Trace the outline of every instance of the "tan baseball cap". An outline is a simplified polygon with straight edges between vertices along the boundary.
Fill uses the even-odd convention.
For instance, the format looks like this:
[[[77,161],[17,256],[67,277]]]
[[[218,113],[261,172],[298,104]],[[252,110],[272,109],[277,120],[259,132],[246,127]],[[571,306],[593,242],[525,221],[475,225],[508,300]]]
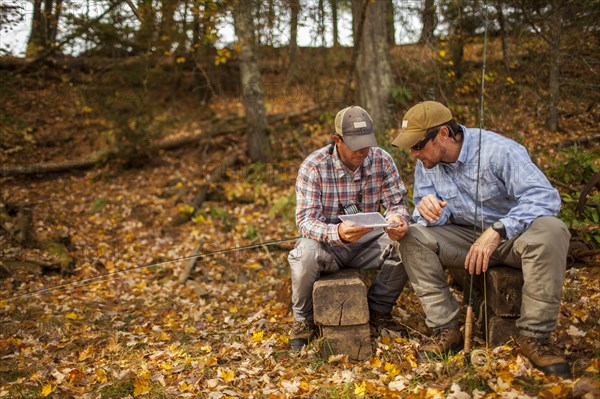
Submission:
[[[394,146],[407,149],[413,146],[417,143],[425,136],[425,132],[429,129],[443,124],[449,122],[453,118],[451,112],[447,107],[440,103],[435,101],[425,101],[417,104],[408,110],[404,116],[400,128],[400,132],[392,142]]]
[[[374,147],[378,146],[373,129],[373,121],[367,112],[362,108],[358,106],[349,106],[338,112],[335,119],[335,132],[340,136],[351,151],[356,151],[368,147]]]

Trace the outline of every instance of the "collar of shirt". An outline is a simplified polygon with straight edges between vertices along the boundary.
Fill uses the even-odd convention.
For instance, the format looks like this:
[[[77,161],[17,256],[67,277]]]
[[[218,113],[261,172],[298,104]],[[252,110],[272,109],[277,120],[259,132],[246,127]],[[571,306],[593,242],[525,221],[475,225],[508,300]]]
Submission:
[[[457,169],[460,165],[464,165],[470,162],[470,157],[472,156],[472,152],[473,148],[478,144],[472,141],[477,137],[473,135],[463,126],[459,125],[463,135],[463,141],[459,155],[456,161],[452,163],[442,163],[444,166],[453,170]]]
[[[370,150],[368,155],[363,162],[362,166],[355,171],[350,171],[343,163],[341,159],[337,150],[337,146],[336,145],[334,151],[331,155],[333,167],[337,178],[342,178],[346,175],[352,176],[352,180],[361,180],[363,173],[365,177],[372,175],[372,170],[373,154]]]

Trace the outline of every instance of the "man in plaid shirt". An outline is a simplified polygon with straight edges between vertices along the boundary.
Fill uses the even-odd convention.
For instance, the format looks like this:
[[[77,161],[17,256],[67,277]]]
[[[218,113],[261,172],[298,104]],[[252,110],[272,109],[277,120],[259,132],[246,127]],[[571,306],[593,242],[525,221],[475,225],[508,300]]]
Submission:
[[[314,283],[321,274],[332,273],[344,268],[367,269],[380,269],[368,292],[368,299],[371,325],[378,329],[398,330],[399,326],[394,323],[390,313],[407,280],[407,276],[396,252],[391,250],[393,241],[399,240],[408,230],[409,213],[404,198],[406,191],[393,160],[387,152],[377,146],[371,118],[365,110],[357,106],[351,106],[340,111],[336,116],[333,143],[314,152],[307,157],[299,168],[296,184],[296,223],[301,236],[288,258],[291,270],[293,312],[295,321],[290,334],[289,344],[292,351],[300,350],[317,333],[313,319],[312,289]],[[387,222],[399,224],[394,227],[380,228],[369,228],[339,221],[340,215],[362,212],[379,212],[383,209]]]

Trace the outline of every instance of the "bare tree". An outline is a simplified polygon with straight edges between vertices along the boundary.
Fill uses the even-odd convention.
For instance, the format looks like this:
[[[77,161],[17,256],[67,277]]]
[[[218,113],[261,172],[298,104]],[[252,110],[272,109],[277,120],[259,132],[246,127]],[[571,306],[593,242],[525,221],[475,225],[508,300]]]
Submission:
[[[240,46],[239,58],[242,101],[245,109],[248,126],[247,136],[248,154],[253,162],[265,161],[271,156],[271,147],[268,134],[268,125],[264,100],[264,92],[257,58],[254,47],[255,43],[252,11],[255,5],[253,0],[239,0],[234,3],[235,7],[233,11],[235,30]]]
[[[291,17],[290,22],[290,29],[289,52],[289,61],[292,66],[296,63],[297,43],[298,21],[299,14],[300,10],[300,4],[299,0],[289,0],[289,5]]]
[[[425,0],[424,5],[421,16],[422,16],[422,23],[423,25],[419,42],[427,44],[431,43],[434,37],[434,33],[436,22],[435,17],[436,9],[434,0]]]
[[[388,107],[389,96],[394,83],[389,57],[389,47],[387,39],[386,18],[386,6],[384,1],[353,0],[353,21],[355,36],[354,43],[359,46],[355,70],[357,78],[359,105],[363,106],[370,114],[374,121],[375,130],[381,130],[389,127],[391,120]],[[358,36],[361,32],[360,25],[361,21],[364,21],[362,32],[362,37]]]
[[[339,44],[339,39],[338,16],[338,1],[336,0],[330,0],[330,4],[332,16],[332,21],[333,33],[332,31],[333,39],[333,47],[339,47],[340,43]]]
[[[499,27],[499,32],[501,37],[503,54],[503,59],[506,65],[509,63],[509,57],[510,57],[508,45],[508,40],[506,28],[506,23],[504,15],[503,6],[503,0],[497,0],[495,5]]]
[[[395,45],[395,17],[394,0],[385,0],[385,18],[387,37],[388,44],[391,46]]]
[[[36,56],[56,46],[56,40],[58,32],[58,25],[62,10],[63,0],[34,0],[33,5],[33,14],[29,40],[26,52],[28,56]]]

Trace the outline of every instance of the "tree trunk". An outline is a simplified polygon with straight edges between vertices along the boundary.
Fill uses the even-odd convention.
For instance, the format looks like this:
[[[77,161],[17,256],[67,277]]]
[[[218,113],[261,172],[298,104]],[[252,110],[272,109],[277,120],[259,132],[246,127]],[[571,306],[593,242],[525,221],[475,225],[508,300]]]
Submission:
[[[161,19],[159,33],[158,43],[159,55],[168,54],[171,50],[176,34],[176,29],[174,19],[175,10],[178,6],[178,1],[170,0],[161,0]]]
[[[300,9],[300,5],[299,0],[289,0],[289,4],[291,16],[290,25],[290,31],[289,54],[289,59],[290,67],[294,66],[296,62],[297,44],[298,18]]]
[[[454,71],[457,78],[462,77],[462,62],[464,51],[465,34],[463,25],[464,11],[464,7],[463,0],[459,0],[451,3],[449,7],[452,9],[451,14],[456,15],[456,17],[450,29],[451,29],[449,44],[450,53]]]
[[[47,51],[55,46],[58,32],[58,25],[62,9],[62,4],[63,0],[58,0],[55,2],[52,0],[35,0],[33,3],[33,14],[31,28],[26,52],[28,56],[36,56]]]
[[[427,44],[431,44],[433,40],[434,36],[435,25],[435,17],[436,9],[435,5],[434,0],[424,0],[424,6],[422,12],[422,23],[423,25],[421,35],[419,41],[421,43]]]
[[[502,0],[498,0],[495,6],[497,13],[498,22],[499,26],[499,31],[501,38],[503,54],[503,60],[506,65],[508,65],[510,61],[510,56],[509,52],[507,35],[503,10],[502,4]]]
[[[325,19],[325,15],[324,0],[319,0],[318,3],[318,31],[321,38],[321,46],[325,48],[326,42],[326,36]]]
[[[275,7],[274,0],[268,0],[267,26],[266,39],[266,43],[269,47],[274,45],[274,40],[275,14]]]
[[[154,36],[156,14],[152,4],[153,0],[139,0],[138,7],[139,12],[142,18],[142,21],[139,29],[136,33],[135,41],[137,48],[137,52],[144,53],[150,51],[155,43]]]
[[[564,7],[559,7],[550,17],[549,42],[549,56],[550,60],[549,65],[549,92],[550,100],[549,109],[548,128],[553,131],[557,131],[559,127],[559,118],[558,107],[560,88],[560,58],[561,54],[560,49],[561,35],[561,31],[563,20],[563,13]]]
[[[26,52],[28,56],[34,56],[40,52],[44,47],[42,31],[41,0],[35,0],[33,3],[33,13],[29,38]]]
[[[234,22],[235,30],[240,46],[239,56],[241,89],[242,99],[248,124],[247,138],[248,142],[248,155],[253,162],[266,161],[271,157],[271,147],[268,135],[268,125],[264,100],[264,92],[258,62],[254,48],[254,36],[252,14],[254,2],[250,0],[240,0],[235,3],[236,7],[234,11]]]
[[[365,108],[373,119],[375,131],[380,131],[387,128],[391,125],[391,120],[388,105],[389,96],[394,83],[389,58],[389,48],[387,40],[386,26],[385,3],[381,1],[372,2],[367,0],[368,4],[364,9],[366,13],[362,33],[362,38],[355,37],[355,43],[360,40],[360,45],[355,68],[357,79],[359,105]],[[363,16],[359,14],[364,6],[364,0],[353,0],[353,23],[355,32],[359,31],[358,24]]]
[[[340,43],[339,42],[338,18],[338,7],[337,0],[330,0],[330,5],[332,14],[333,40],[333,47],[339,47]]]
[[[395,21],[394,4],[394,0],[385,0],[385,21],[386,25],[387,41],[390,46],[395,46]]]
[[[51,0],[47,2],[50,6],[50,14],[48,17],[48,38],[47,43],[49,47],[56,45],[56,41],[58,33],[58,25],[62,10],[62,6],[63,0],[57,0],[53,5]]]

